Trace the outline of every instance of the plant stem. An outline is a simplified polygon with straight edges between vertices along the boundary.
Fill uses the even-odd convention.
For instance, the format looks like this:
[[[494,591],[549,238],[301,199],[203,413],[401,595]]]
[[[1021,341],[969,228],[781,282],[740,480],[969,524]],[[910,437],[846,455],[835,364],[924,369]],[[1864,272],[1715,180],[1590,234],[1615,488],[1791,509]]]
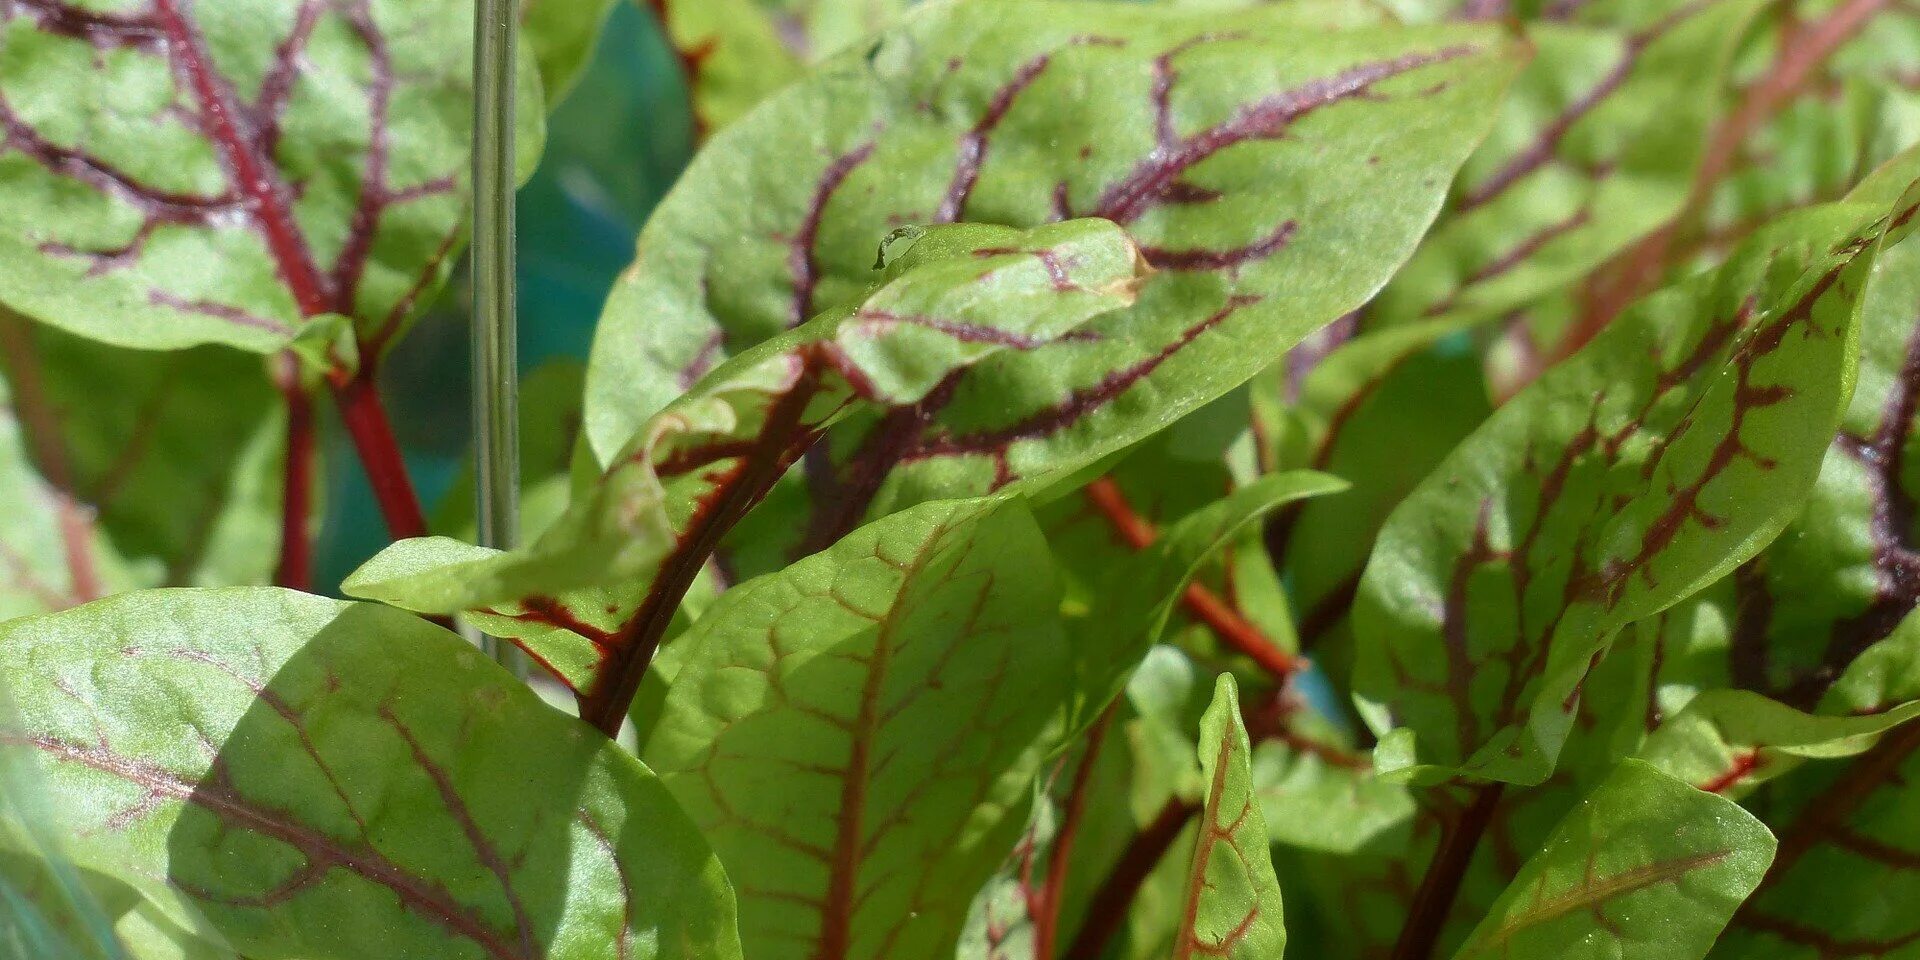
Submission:
[[[1157,815],[1129,843],[1112,871],[1092,897],[1086,917],[1073,941],[1062,956],[1063,960],[1100,960],[1108,944],[1123,922],[1140,887],[1172,846],[1186,825],[1200,810],[1199,806],[1176,797],[1169,800]]]
[[[1646,237],[1618,258],[1610,278],[1598,278],[1581,315],[1545,359],[1547,367],[1572,355],[1589,342],[1630,304],[1659,284],[1681,232],[1692,228],[1711,199],[1714,188],[1731,172],[1741,147],[1755,132],[1793,99],[1839,47],[1854,36],[1888,4],[1888,0],[1846,0],[1817,22],[1784,28],[1778,54],[1766,73],[1747,88],[1738,106],[1714,127],[1683,208],[1666,226]]]
[[[476,0],[474,140],[471,166],[475,193],[474,240],[472,250],[472,413],[475,438],[476,508],[479,545],[501,549],[513,548],[518,526],[518,460],[515,160],[515,56],[518,10],[511,0]],[[481,649],[524,677],[524,663],[494,637],[478,637]]]
[[[1491,821],[1504,791],[1504,783],[1493,783],[1477,789],[1468,805],[1442,833],[1439,845],[1418,889],[1391,956],[1393,960],[1429,960],[1455,903],[1464,877],[1479,843]]]
[[[726,479],[704,498],[674,547],[663,560],[639,607],[613,638],[610,655],[597,672],[592,689],[580,699],[580,718],[611,737],[617,736],[644,676],[690,586],[718,547],[723,536],[762,499],[798,457],[820,437],[818,432],[804,423],[805,410],[820,388],[823,356],[810,353],[796,383],[770,407],[761,432]]]
[[[1086,747],[1067,794],[1061,826],[1052,846],[1045,877],[1032,911],[1034,960],[1051,960],[1055,953],[1060,912],[1073,850],[1084,815],[1092,777],[1104,740],[1117,712],[1119,703],[1116,698],[1088,731]]]
[[[391,536],[402,539],[427,535],[427,527],[423,512],[406,470],[403,457],[380,399],[372,369],[364,367],[352,376],[330,378],[330,385],[344,426],[353,442]]]
[[[287,408],[287,443],[283,468],[283,493],[281,509],[281,543],[274,583],[293,589],[307,591],[312,587],[312,550],[309,525],[312,512],[313,473],[316,443],[312,396],[299,379],[297,358],[284,354],[279,360],[279,383]]]
[[[1183,592],[1182,601],[1190,614],[1208,627],[1225,643],[1253,660],[1277,679],[1283,681],[1306,666],[1305,660],[1284,650],[1256,626],[1244,618],[1216,593],[1203,584],[1191,583]],[[1086,494],[1096,507],[1109,521],[1127,544],[1137,550],[1145,549],[1158,538],[1151,523],[1134,511],[1115,481],[1104,475],[1088,485]]]

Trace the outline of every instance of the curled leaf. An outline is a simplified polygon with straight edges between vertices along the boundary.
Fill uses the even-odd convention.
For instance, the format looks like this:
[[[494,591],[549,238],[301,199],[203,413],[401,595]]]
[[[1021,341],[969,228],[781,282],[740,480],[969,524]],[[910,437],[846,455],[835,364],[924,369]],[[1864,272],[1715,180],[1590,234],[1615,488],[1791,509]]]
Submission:
[[[402,541],[373,559],[344,585],[349,592],[428,614],[472,613],[490,618],[587,699],[596,723],[616,724],[687,588],[727,532],[831,425],[858,408],[908,413],[968,367],[1004,351],[1022,351],[1072,335],[1086,321],[1134,302],[1138,251],[1117,225],[1082,219],[1024,230],[963,224],[928,232],[882,270],[866,296],[723,363],[657,416],[609,468],[542,537],[523,550],[502,555],[441,539]],[[522,621],[528,628],[500,624],[498,618]]]
[[[1824,716],[1797,718],[1791,731],[1804,741],[1820,730],[1858,734],[1812,742],[1800,751],[1763,744],[1747,751],[1758,767],[1757,779],[1790,771],[1771,789],[1767,814],[1780,839],[1779,855],[1763,886],[1740,912],[1721,946],[1724,956],[1797,958],[1813,956],[1852,958],[1901,956],[1920,940],[1920,931],[1903,905],[1913,897],[1913,865],[1920,842],[1912,816],[1920,774],[1920,726],[1911,719],[1920,707],[1920,617],[1909,616],[1890,636],[1857,659],[1820,705]],[[1796,754],[1815,758],[1856,754],[1845,762],[1809,762],[1794,770]],[[1869,745],[1869,733],[1876,729],[1887,730]]]

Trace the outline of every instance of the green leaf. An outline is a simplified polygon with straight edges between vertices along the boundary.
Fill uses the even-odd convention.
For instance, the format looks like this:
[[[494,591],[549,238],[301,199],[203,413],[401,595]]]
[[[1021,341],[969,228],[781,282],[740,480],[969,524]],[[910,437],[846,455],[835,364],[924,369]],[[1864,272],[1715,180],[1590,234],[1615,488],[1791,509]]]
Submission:
[[[779,32],[788,22],[769,18],[757,0],[644,0],[655,13],[679,57],[687,84],[697,133],[726,128],[764,98],[802,75],[803,57],[786,44]]]
[[[15,408],[44,474],[58,479],[93,511],[99,524],[129,556],[152,566],[164,563],[169,581],[194,585],[230,585],[263,581],[270,573],[279,538],[281,482],[287,426],[281,393],[263,373],[286,372],[286,368],[226,349],[210,347],[163,353],[122,349],[76,337],[46,326],[22,325],[1,367],[18,397]]]
[[[473,613],[521,620],[544,632],[538,638],[512,628],[501,635],[524,640],[530,652],[591,701],[594,722],[608,722],[623,709],[686,589],[722,536],[816,440],[830,424],[858,406],[908,412],[960,370],[1002,351],[1024,351],[1072,334],[1087,320],[1133,303],[1139,267],[1137,249],[1119,228],[1102,220],[1078,220],[1025,230],[963,224],[922,232],[886,263],[869,295],[721,364],[661,413],[540,540],[506,556],[438,538],[402,541],[373,559],[343,586],[350,593],[424,613]]]
[[[1008,351],[972,369],[908,417],[854,416],[807,475],[815,492],[799,554],[820,548],[862,520],[930,498],[978,495],[1020,480],[1042,485],[1105,458],[1245,382],[1296,340],[1366,300],[1404,259],[1437,210],[1446,182],[1485,129],[1518,55],[1498,31],[1480,27],[1303,32],[1283,9],[1199,13],[1143,6],[978,0],[923,6],[876,40],[835,59],[716,137],[649,222],[638,261],[610,298],[590,366],[586,432],[604,464],[715,355],[744,350],[872,284],[872,251],[897,225],[971,221],[1031,225],[1071,216],[1100,216],[1124,226],[1156,268],[1134,307],[1090,323],[1084,335],[1031,351]]]
[[[1765,883],[1740,912],[1716,955],[1742,958],[1909,957],[1920,935],[1906,906],[1915,894],[1912,867],[1920,839],[1912,817],[1920,768],[1920,725],[1909,720],[1920,708],[1920,620],[1909,616],[1893,634],[1857,659],[1820,705],[1824,716],[1788,718],[1799,749],[1764,744],[1750,749],[1756,780],[1785,773],[1768,792],[1763,809],[1780,840],[1780,853]],[[1821,758],[1858,753],[1847,762],[1780,763],[1780,759]],[[1865,734],[1876,728],[1889,730],[1869,746]]]
[[[1879,206],[1835,206],[1801,214],[1751,242],[1726,265],[1640,302],[1585,349],[1508,403],[1456,450],[1389,518],[1361,585],[1354,626],[1360,644],[1356,686],[1382,732],[1381,769],[1534,784],[1548,775],[1574,715],[1582,678],[1619,628],[1665,609],[1723,575],[1768,542],[1797,510],[1836,426],[1852,377],[1859,302],[1877,249]]]
[[[66,854],[62,843],[51,826],[51,800],[27,750],[0,745],[0,956],[13,960],[125,960],[127,953],[108,918],[118,911],[100,902]],[[19,730],[8,681],[0,680],[0,734]],[[116,897],[117,906],[132,898]]]
[[[1920,703],[1907,703],[1883,713],[1854,716],[1809,715],[1748,691],[1724,690],[1705,692],[1693,700],[1685,711],[1663,724],[1642,749],[1641,756],[1667,774],[1684,780],[1705,791],[1738,796],[1750,787],[1783,775],[1802,759],[1851,756],[1870,748],[1881,733],[1920,714]]]
[[[441,279],[461,236],[471,117],[472,4],[461,0],[265,0],[245,5],[160,0],[138,9],[70,0],[35,0],[0,17],[0,125],[6,132],[0,163],[0,302],[73,333],[123,346],[162,350],[216,342],[265,353],[289,345],[307,319],[335,313],[353,318],[363,355],[371,360],[396,338]],[[542,138],[538,83],[529,54],[521,59],[523,168],[530,173]]]
[[[591,57],[602,26],[615,0],[528,0],[520,5],[524,41],[529,47],[533,60],[537,64],[547,107],[552,108],[571,91],[574,82]]]
[[[1594,4],[1567,23],[1527,23],[1523,33],[1535,51],[1486,143],[1466,162],[1447,213],[1410,263],[1367,310],[1368,323],[1382,326],[1446,314],[1489,319],[1588,275],[1615,254],[1672,219],[1685,203],[1722,99],[1712,94],[1724,82],[1733,50],[1760,4],[1748,0]]]
[[[1850,757],[1871,749],[1885,732],[1920,715],[1920,615],[1909,615],[1883,640],[1861,654],[1831,686],[1816,713],[1809,714],[1746,690],[1707,690],[1691,700],[1685,710],[1653,731],[1639,754],[1669,774],[1693,782],[1702,789],[1738,797],[1752,787],[1790,773],[1805,760]]]
[[[1318,469],[1350,481],[1354,488],[1340,497],[1302,503],[1277,516],[1267,531],[1267,549],[1288,581],[1299,612],[1302,644],[1321,644],[1314,653],[1327,663],[1325,639],[1344,623],[1374,539],[1391,511],[1449,452],[1491,414],[1493,408],[1463,321],[1441,320],[1401,326],[1363,335],[1325,355],[1302,379],[1280,365],[1254,380],[1254,405],[1264,443],[1263,460],[1278,467]],[[1344,649],[1335,652],[1344,660],[1351,655]]]
[[[501,958],[738,957],[728,883],[712,853],[657,779],[613,744],[561,714],[453,635],[401,612],[264,588],[136,593],[0,627],[0,671],[16,684],[21,726],[0,734],[0,746],[31,750],[56,802],[54,816],[76,862],[134,886],[183,927],[209,929],[248,955],[348,960],[376,956]]]
[[[96,526],[89,510],[66,491],[48,482],[34,463],[17,414],[20,403],[11,384],[0,382],[0,403],[8,416],[0,417],[0,492],[10,507],[0,514],[0,601],[0,620],[70,607],[109,593],[139,585],[139,575],[111,546]]]
[[[1757,885],[1772,858],[1774,843],[1765,826],[1732,802],[1697,790],[1638,761],[1627,761],[1562,822],[1463,946],[1454,960],[1489,957],[1645,958],[1649,960],[1696,960],[1704,956],[1737,907]]]
[[[108,593],[161,583],[215,585],[264,582],[272,573],[278,545],[284,417],[255,357],[213,347],[162,354],[111,347],[28,322],[0,308],[0,499],[21,509],[0,511],[0,617],[61,609]]]
[[[1720,661],[1698,664],[1694,676],[1673,669],[1671,682],[1729,685],[1759,692],[1810,712],[1857,657],[1889,637],[1920,600],[1920,585],[1909,575],[1919,564],[1912,509],[1919,490],[1912,467],[1910,440],[1916,425],[1916,400],[1920,398],[1920,324],[1913,305],[1920,300],[1920,244],[1909,238],[1883,251],[1862,307],[1859,381],[1806,504],[1774,544],[1734,574],[1726,613],[1732,640]],[[1913,181],[1920,153],[1912,152],[1860,187],[1859,195],[1882,200]]]
[[[677,645],[687,651],[660,719],[641,752],[708,836],[739,887],[743,944],[755,958],[939,956],[951,953],[973,896],[993,873],[1026,820],[1026,805],[1047,746],[1040,740],[1069,702],[1070,662],[1055,614],[1059,597],[1039,529],[1016,500],[934,502],[863,528],[828,551],[728,591]]]
[[[1259,799],[1272,843],[1336,853],[1352,853],[1366,846],[1373,839],[1413,818],[1416,807],[1411,791],[1405,785],[1376,777],[1365,753],[1354,753],[1330,725],[1304,712],[1289,719],[1292,728],[1283,736],[1254,744],[1251,762]]]
[[[1236,685],[1230,675],[1220,675],[1214,701],[1202,720],[1199,756],[1208,784],[1188,880],[1185,911],[1171,960],[1189,960],[1196,957],[1224,957],[1240,960],[1280,957],[1286,945],[1280,889],[1267,848],[1266,826],[1249,767],[1250,745],[1241,717]]]

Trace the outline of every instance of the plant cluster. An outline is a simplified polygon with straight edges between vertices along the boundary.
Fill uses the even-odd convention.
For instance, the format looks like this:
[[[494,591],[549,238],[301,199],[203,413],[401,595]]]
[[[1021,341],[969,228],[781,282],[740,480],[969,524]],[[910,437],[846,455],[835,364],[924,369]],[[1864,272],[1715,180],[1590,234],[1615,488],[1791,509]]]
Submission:
[[[705,141],[608,297],[582,387],[530,392],[525,545],[496,551],[427,524],[375,387],[381,360],[443,286],[465,235],[472,91],[468,0],[0,0],[0,957],[117,960],[1170,960],[1326,958],[1920,958],[1920,451],[1910,449],[1920,395],[1920,9],[1898,0],[654,0]],[[332,416],[351,437],[394,539],[329,598],[312,594],[317,425]],[[522,3],[522,173],[612,0]],[[538,670],[530,687],[447,629],[455,620],[514,643]]]

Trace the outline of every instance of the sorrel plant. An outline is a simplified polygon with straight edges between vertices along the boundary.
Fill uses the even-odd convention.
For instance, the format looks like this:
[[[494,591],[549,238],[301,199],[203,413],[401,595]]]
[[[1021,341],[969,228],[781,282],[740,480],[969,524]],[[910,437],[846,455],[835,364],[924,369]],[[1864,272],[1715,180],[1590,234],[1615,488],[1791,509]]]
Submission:
[[[1333,958],[1920,958],[1920,456],[1908,444],[1920,413],[1920,11],[1892,0],[927,0],[654,0],[642,5],[673,47],[702,147],[642,232],[635,261],[608,293],[584,379],[531,378],[522,457],[510,429],[512,267],[510,181],[534,172],[548,116],[588,57],[613,0],[520,2],[516,55],[475,68],[467,0],[0,0],[0,955],[23,960],[638,960],[1151,960]],[[381,364],[448,282],[474,221],[486,396],[481,524],[429,526],[380,395]],[[333,422],[347,435],[393,540],[326,598],[315,571],[320,439]],[[523,680],[448,627],[514,644],[534,668]]]

